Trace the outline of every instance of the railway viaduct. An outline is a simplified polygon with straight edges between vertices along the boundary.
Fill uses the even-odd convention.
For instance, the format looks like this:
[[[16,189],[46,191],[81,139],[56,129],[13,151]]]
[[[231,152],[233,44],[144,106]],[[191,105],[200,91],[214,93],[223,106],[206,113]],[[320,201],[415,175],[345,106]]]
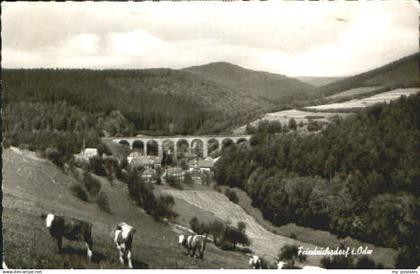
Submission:
[[[191,153],[193,148],[199,147],[202,151],[202,157],[207,157],[209,152],[209,146],[217,147],[217,149],[220,149],[228,143],[233,143],[237,144],[243,142],[249,142],[251,135],[238,135],[234,136],[224,135],[213,135],[191,136],[151,136],[139,135],[135,137],[118,137],[112,138],[112,141],[116,143],[128,145],[132,149],[143,149],[144,155],[148,155],[148,145],[152,145],[157,146],[157,155],[162,157],[164,149],[168,150],[177,157],[177,153],[180,146],[182,144],[187,147],[187,152]]]

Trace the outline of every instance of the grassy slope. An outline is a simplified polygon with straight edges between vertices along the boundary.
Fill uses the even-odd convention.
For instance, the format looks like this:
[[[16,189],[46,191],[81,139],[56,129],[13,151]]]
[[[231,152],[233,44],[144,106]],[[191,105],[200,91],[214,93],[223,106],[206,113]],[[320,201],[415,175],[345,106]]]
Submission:
[[[282,75],[259,71],[255,71],[243,68],[239,66],[223,62],[218,62],[205,65],[185,68],[184,71],[192,72],[227,86],[236,87],[249,95],[254,94],[271,101],[282,102],[289,97],[295,96],[301,94],[302,96],[310,94],[314,89],[312,86],[299,80]]]
[[[301,245],[308,247],[319,246],[321,247],[332,246],[344,241],[348,246],[357,247],[367,245],[373,252],[372,259],[383,264],[387,267],[393,267],[394,257],[396,253],[394,249],[377,247],[373,245],[364,243],[350,238],[339,239],[334,235],[326,231],[316,230],[292,224],[286,225],[279,227],[273,225],[268,221],[264,219],[261,213],[258,209],[251,206],[251,200],[247,194],[241,190],[234,188],[239,198],[239,204],[236,205],[228,201],[224,194],[216,192],[208,187],[200,186],[183,190],[172,189],[164,186],[158,189],[163,192],[170,193],[180,205],[183,200],[183,208],[178,211],[184,215],[186,211],[192,216],[198,216],[201,221],[212,220],[214,214],[221,220],[230,221],[234,226],[239,221],[244,221],[247,225],[247,233],[253,241],[251,248],[259,255],[263,255],[270,259],[277,254],[279,248],[285,243]],[[309,257],[307,263],[313,265],[319,265],[319,261],[320,257]],[[292,233],[296,234],[298,242],[289,238]],[[185,223],[177,221],[187,227],[189,223]],[[208,213],[203,215],[203,211]]]
[[[133,246],[133,259],[135,268],[247,268],[247,257],[240,253],[223,251],[209,244],[203,261],[190,258],[178,247],[176,234],[166,225],[156,222],[149,216],[135,206],[128,197],[125,185],[116,181],[112,187],[106,180],[101,178],[102,188],[107,193],[113,212],[113,216],[100,211],[96,205],[83,202],[71,195],[68,187],[74,179],[64,174],[49,162],[36,158],[31,151],[23,154],[6,149],[3,153],[3,221],[4,250],[5,260],[10,268],[121,268],[117,256],[117,252],[111,240],[111,233],[113,228],[118,222],[125,221],[137,228]],[[94,254],[93,262],[88,263],[85,257],[85,247],[82,243],[64,241],[64,254],[58,254],[55,243],[48,233],[42,220],[39,215],[46,212],[52,212],[93,222]]]
[[[243,208],[245,212],[252,216],[259,223],[268,230],[280,235],[289,236],[293,233],[298,240],[320,246],[336,245],[343,241],[348,245],[353,246],[363,246],[368,245],[370,249],[374,250],[372,257],[375,261],[379,262],[389,267],[393,267],[394,256],[396,255],[396,251],[390,248],[377,247],[371,244],[367,244],[350,238],[340,239],[327,231],[318,230],[300,226],[293,224],[289,224],[281,226],[276,226],[267,220],[264,219],[260,210],[251,205],[251,198],[242,190],[238,188],[234,188],[239,198],[239,205]],[[223,190],[228,187],[222,187]]]
[[[267,230],[258,223],[253,217],[248,214],[239,206],[229,201],[225,195],[208,188],[179,190],[168,188],[163,189],[163,191],[174,196],[177,200],[182,200],[188,203],[191,208],[197,208],[211,213],[215,215],[220,219],[229,222],[235,227],[239,221],[245,222],[247,226],[246,232],[252,242],[250,248],[258,255],[266,257],[271,263],[278,252],[279,248],[285,244],[293,244],[310,248],[314,248],[314,245],[295,240],[290,238],[275,234]],[[308,257],[308,263],[312,265],[319,265],[320,257]],[[202,214],[197,217],[202,221],[206,221],[201,218]]]
[[[399,84],[405,84],[420,81],[420,68],[419,64],[420,60],[420,52],[407,56],[383,66],[345,79],[326,85],[321,88],[324,95],[331,95],[346,90],[359,87],[368,86],[387,86]]]

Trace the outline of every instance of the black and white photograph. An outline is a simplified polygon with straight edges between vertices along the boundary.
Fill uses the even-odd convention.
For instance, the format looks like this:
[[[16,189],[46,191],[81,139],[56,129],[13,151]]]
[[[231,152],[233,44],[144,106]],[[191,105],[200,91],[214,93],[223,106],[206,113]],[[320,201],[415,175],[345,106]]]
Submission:
[[[33,271],[99,269],[135,270],[140,273],[146,269],[245,270],[259,269],[331,271],[342,269],[362,272],[368,269],[381,269],[387,273],[420,273],[420,3],[414,0],[338,1],[236,1],[42,2],[1,2],[2,227],[2,273],[27,270]]]

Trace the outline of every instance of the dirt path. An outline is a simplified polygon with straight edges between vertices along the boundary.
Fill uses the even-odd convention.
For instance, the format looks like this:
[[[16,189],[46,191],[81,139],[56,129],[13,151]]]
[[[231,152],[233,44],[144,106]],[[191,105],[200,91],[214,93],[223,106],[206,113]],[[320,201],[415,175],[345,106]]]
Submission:
[[[251,249],[253,249],[256,254],[264,256],[273,261],[278,252],[279,248],[286,244],[293,244],[313,249],[314,245],[305,243],[286,237],[275,234],[267,230],[258,223],[253,217],[248,214],[238,205],[231,202],[222,194],[218,192],[210,190],[187,190],[165,189],[163,191],[179,199],[181,199],[199,208],[213,213],[220,219],[231,222],[235,227],[238,222],[245,222],[247,225],[247,234],[252,241]],[[318,257],[310,257],[307,264],[318,265],[320,258]]]

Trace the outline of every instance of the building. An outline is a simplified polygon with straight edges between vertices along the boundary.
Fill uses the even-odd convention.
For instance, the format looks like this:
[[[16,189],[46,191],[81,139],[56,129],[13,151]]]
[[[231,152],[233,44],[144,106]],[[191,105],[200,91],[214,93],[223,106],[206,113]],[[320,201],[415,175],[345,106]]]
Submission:
[[[143,157],[143,154],[138,151],[134,151],[130,153],[127,157],[127,162],[130,164],[132,160],[140,157]]]
[[[179,167],[168,167],[165,172],[164,175],[166,178],[169,177],[174,177],[180,180],[184,180],[184,171]]]
[[[197,184],[202,184],[202,177],[203,175],[199,168],[196,169],[192,171],[191,172],[191,177],[194,183]]]
[[[156,169],[161,168],[161,166],[162,158],[158,156],[147,156],[149,159],[153,168]]]
[[[208,158],[198,160],[198,168],[199,168],[201,172],[206,172],[210,173],[213,172],[214,168],[214,162],[212,158],[210,157],[206,157]]]
[[[99,156],[98,153],[98,152],[97,148],[86,148],[81,151],[81,153],[82,157],[89,158],[90,158],[94,157]]]
[[[144,170],[141,176],[144,180],[145,182],[152,183],[156,183],[156,171],[154,169],[150,168]]]
[[[97,148],[82,148],[81,152],[79,154],[75,154],[74,156],[76,161],[79,162],[89,162],[89,159],[99,156]]]
[[[127,158],[127,160],[130,166],[133,167],[140,168],[138,167],[148,168],[152,168],[156,169],[161,167],[161,164],[162,158],[158,156],[143,156],[143,154],[139,152],[131,152]]]
[[[152,163],[149,158],[142,156],[138,156],[140,157],[133,157],[132,159],[128,160],[129,166],[133,168],[143,168],[147,169],[148,168],[152,168]]]

